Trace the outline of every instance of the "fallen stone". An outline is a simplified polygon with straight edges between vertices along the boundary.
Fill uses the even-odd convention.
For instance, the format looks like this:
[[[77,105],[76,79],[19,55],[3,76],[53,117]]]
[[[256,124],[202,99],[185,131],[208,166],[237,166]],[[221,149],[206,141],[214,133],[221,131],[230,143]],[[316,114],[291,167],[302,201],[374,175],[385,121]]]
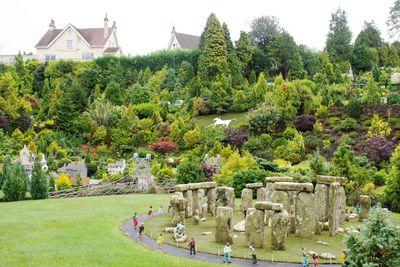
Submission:
[[[322,241],[317,241],[318,244],[327,246],[331,245],[329,243]]]
[[[325,231],[329,231],[329,223],[328,222],[324,222],[323,225],[323,230]]]
[[[245,220],[243,220],[239,222],[233,226],[233,230],[237,232],[245,232]]]
[[[316,178],[316,182],[321,184],[325,184],[329,185],[336,182],[340,184],[340,185],[344,185],[347,181],[348,180],[344,177],[331,176],[327,176],[317,175]]]
[[[202,222],[206,221],[206,218],[204,217],[200,219],[200,222]]]
[[[338,232],[340,233],[344,233],[345,231],[343,228],[339,227],[338,228]]]
[[[312,183],[304,183],[286,182],[275,182],[273,186],[274,190],[281,191],[298,191],[313,192],[314,188]]]
[[[326,252],[324,254],[323,252],[320,256],[321,259],[328,260],[336,260],[336,258],[333,254]]]
[[[348,232],[348,233],[353,234],[358,234],[361,232],[359,230],[353,229],[349,231]]]
[[[173,233],[175,229],[175,227],[167,227],[166,229],[165,227],[165,232],[168,233]]]
[[[251,189],[255,189],[263,187],[263,184],[261,183],[248,183],[247,185],[246,183],[246,188]]]
[[[202,235],[208,235],[212,234],[212,232],[202,232]]]
[[[315,254],[317,257],[318,255],[318,253],[314,251],[310,250],[312,251],[308,251],[308,255],[311,256]]]

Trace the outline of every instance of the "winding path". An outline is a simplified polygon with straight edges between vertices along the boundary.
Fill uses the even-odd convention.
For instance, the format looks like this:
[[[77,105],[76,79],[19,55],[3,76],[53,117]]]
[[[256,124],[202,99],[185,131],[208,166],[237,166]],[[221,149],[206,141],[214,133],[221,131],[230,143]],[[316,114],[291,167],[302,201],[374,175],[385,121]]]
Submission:
[[[189,250],[187,249],[177,247],[167,244],[163,244],[161,250],[163,252],[174,256],[186,258],[195,260],[203,262],[216,263],[222,263],[222,256],[201,252],[197,252],[196,255],[190,256],[189,254]],[[155,239],[152,238],[147,235],[143,235],[140,239],[138,236],[138,230],[133,229],[131,218],[122,224],[121,229],[126,236],[138,243],[144,246],[159,250]],[[263,260],[259,260],[255,266],[281,267],[302,266],[302,264],[290,263],[277,263]],[[232,257],[231,259],[232,265],[245,266],[254,266],[249,259],[236,258]],[[138,219],[141,222],[145,222],[148,217],[145,215],[139,215]],[[320,264],[319,266],[339,267],[342,265],[333,264],[329,265],[325,264]],[[158,215],[158,212],[154,212],[154,216]],[[310,267],[314,265],[310,263]]]

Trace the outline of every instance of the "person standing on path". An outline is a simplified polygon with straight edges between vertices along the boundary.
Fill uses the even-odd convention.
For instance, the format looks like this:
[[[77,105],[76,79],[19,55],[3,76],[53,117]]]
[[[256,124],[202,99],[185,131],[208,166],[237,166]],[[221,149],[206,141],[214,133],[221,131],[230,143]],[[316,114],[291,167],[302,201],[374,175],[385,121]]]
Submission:
[[[255,248],[252,246],[249,247],[251,251],[250,255],[252,258],[252,263],[253,265],[257,263],[257,260]]]
[[[348,267],[347,254],[347,252],[344,248],[341,255],[342,261],[342,266],[344,267]]]
[[[151,216],[153,212],[153,209],[151,205],[148,212],[148,216]]]
[[[161,204],[160,204],[158,213],[159,212],[161,215],[163,212],[163,205]]]
[[[194,255],[196,255],[195,242],[194,236],[193,238],[192,236],[190,243],[189,241],[190,255],[192,255],[192,251]]]
[[[227,242],[224,248],[223,252],[224,252],[223,262],[224,264],[227,260],[230,265],[231,261],[230,259],[231,257],[232,248],[231,250],[230,244],[231,243]]]
[[[138,223],[138,221],[137,212],[135,212],[132,218],[133,220],[133,225],[135,230],[136,230]]]
[[[303,267],[305,267],[309,266],[307,257],[304,247],[302,249],[302,263]]]
[[[319,265],[318,256],[317,256],[314,252],[312,256],[314,267],[320,266]]]
[[[157,239],[157,244],[159,249],[161,249],[161,245],[163,244],[163,237],[161,233]]]
[[[141,238],[143,236],[144,232],[144,223],[142,223],[139,228],[139,237]]]

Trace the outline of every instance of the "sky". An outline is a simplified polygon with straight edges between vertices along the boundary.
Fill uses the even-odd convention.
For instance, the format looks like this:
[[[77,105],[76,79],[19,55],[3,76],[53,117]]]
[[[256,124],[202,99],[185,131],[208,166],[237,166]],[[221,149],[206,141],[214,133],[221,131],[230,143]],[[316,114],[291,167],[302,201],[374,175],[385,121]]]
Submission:
[[[177,32],[200,35],[210,13],[215,13],[220,21],[227,23],[233,41],[238,40],[241,30],[250,31],[250,23],[254,18],[266,15],[275,16],[279,19],[280,25],[290,33],[298,44],[304,44],[312,48],[320,50],[324,48],[331,14],[340,7],[347,12],[349,25],[354,39],[362,28],[364,21],[374,20],[381,32],[384,39],[389,41],[386,23],[390,9],[395,0],[248,0],[244,1],[230,0],[148,0],[142,1],[124,0],[71,0],[67,1],[47,0],[8,0],[0,2],[0,51],[3,55],[21,52],[31,52],[36,53],[35,45],[47,30],[50,19],[55,20],[56,28],[64,28],[69,22],[78,28],[103,27],[103,21],[106,11],[110,22],[117,21],[117,33],[122,50],[125,55],[141,55],[167,48],[173,25]]]

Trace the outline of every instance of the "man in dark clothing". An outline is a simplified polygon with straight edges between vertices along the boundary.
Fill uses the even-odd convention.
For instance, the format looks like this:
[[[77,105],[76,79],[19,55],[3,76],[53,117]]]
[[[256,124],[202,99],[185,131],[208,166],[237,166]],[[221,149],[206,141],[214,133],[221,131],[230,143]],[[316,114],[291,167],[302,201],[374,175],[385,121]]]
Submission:
[[[196,254],[195,245],[195,241],[193,237],[192,236],[190,243],[189,241],[190,255],[192,255],[192,251],[195,256]]]
[[[144,233],[144,223],[142,223],[139,228],[139,238],[140,236],[141,238]]]

